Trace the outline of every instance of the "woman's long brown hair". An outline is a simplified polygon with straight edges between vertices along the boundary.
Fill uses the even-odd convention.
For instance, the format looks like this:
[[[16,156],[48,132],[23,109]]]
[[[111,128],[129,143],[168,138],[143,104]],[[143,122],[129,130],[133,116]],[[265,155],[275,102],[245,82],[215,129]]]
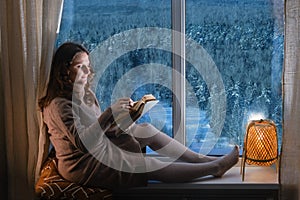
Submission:
[[[72,98],[73,84],[70,80],[68,75],[68,71],[71,64],[73,58],[77,53],[82,52],[89,54],[88,50],[81,45],[71,42],[66,42],[59,47],[56,51],[54,55],[52,60],[50,76],[48,85],[46,95],[39,100],[39,106],[42,111],[44,107],[49,105],[54,98],[59,97],[63,97],[71,100]],[[87,82],[85,89],[88,94],[90,90],[90,84],[93,74],[92,68]]]

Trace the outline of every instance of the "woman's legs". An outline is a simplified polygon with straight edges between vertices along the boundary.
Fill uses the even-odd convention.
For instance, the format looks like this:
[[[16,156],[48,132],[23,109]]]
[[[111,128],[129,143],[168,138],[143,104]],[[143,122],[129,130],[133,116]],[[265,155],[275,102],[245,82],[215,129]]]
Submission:
[[[131,129],[133,133],[133,134],[136,138],[141,144],[142,147],[148,146],[153,150],[162,155],[169,156],[167,157],[178,159],[186,162],[195,163],[201,163],[208,162],[218,159],[215,157],[211,157],[196,153],[196,152],[192,151],[174,139],[163,133],[150,124],[143,124],[139,125],[133,125],[135,126]]]
[[[146,164],[148,171],[148,180],[156,180],[164,182],[185,182],[190,181],[197,178],[209,175],[212,175],[216,177],[220,177],[228,170],[238,162],[239,152],[238,148],[236,145],[232,152],[216,160],[210,162],[202,163],[187,163],[175,162],[167,164],[158,160],[154,158],[146,158]]]

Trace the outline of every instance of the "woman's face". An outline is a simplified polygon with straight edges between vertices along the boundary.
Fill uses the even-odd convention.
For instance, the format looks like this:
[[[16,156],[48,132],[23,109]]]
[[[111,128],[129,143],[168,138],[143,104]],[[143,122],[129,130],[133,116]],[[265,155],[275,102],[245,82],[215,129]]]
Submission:
[[[89,56],[84,52],[78,52],[74,57],[71,64],[70,69],[69,77],[72,82],[78,84],[76,85],[80,85],[84,86],[87,82],[88,78],[88,76],[90,73],[90,65]]]

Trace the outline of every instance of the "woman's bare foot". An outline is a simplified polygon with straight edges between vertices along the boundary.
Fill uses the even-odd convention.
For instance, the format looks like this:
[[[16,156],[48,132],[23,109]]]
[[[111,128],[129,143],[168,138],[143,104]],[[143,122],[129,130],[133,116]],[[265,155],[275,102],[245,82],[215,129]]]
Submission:
[[[227,171],[231,168],[238,162],[239,156],[239,147],[237,146],[235,146],[233,150],[228,154],[224,156],[219,159],[214,161],[217,165],[219,169],[218,170],[213,176],[218,177],[219,177],[223,176],[226,172]]]

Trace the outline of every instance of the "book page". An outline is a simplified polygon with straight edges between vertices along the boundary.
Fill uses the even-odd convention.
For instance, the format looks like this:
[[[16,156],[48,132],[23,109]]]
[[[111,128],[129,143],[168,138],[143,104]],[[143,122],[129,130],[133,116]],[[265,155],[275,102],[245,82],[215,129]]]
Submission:
[[[139,118],[141,117],[146,113],[154,106],[160,101],[158,100],[151,100],[153,101],[148,101],[144,106],[143,112],[142,112],[140,117]]]
[[[114,120],[114,122],[113,124],[118,126],[120,129],[116,131],[116,133],[117,135],[128,128],[132,123],[136,121],[140,118],[156,105],[159,101],[160,100],[149,100],[145,102],[141,101],[137,102],[139,105],[136,104],[136,109],[134,109],[129,112],[123,112],[118,115]]]

